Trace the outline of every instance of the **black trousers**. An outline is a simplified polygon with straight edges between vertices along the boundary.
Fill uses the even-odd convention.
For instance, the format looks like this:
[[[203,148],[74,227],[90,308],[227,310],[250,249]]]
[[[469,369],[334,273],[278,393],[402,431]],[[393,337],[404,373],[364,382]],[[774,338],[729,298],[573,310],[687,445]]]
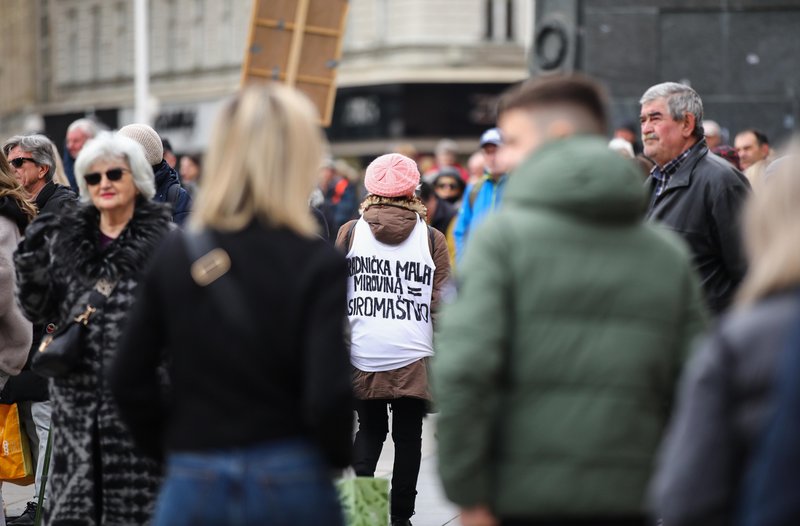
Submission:
[[[426,401],[409,397],[390,400],[358,400],[356,406],[358,415],[359,427],[355,437],[353,466],[357,476],[373,477],[388,431],[388,422],[387,407],[391,406],[392,420],[392,437],[395,447],[395,455],[391,487],[391,516],[405,520],[414,514],[417,481],[421,462],[422,421],[426,411]]]

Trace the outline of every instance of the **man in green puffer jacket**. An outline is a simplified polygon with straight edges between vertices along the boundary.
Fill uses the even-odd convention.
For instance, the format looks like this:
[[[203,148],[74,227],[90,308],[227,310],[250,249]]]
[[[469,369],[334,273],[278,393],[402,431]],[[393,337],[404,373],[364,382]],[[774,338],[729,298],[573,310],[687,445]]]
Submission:
[[[462,508],[462,523],[468,526],[527,524],[645,524],[644,496],[659,441],[669,416],[676,382],[694,337],[703,329],[706,318],[699,287],[684,243],[674,235],[643,221],[647,200],[635,165],[608,149],[601,134],[606,128],[605,100],[593,81],[578,77],[557,77],[525,84],[501,100],[500,124],[506,144],[506,162],[527,155],[510,180],[503,207],[476,231],[460,268],[458,298],[441,314],[432,379],[441,413],[438,426],[440,473],[447,496]]]

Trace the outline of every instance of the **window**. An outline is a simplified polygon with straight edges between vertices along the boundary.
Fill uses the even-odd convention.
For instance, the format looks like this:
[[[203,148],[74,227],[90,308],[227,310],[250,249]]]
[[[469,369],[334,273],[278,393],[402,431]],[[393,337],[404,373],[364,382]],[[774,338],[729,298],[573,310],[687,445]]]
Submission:
[[[486,40],[498,42],[512,41],[514,37],[514,23],[513,10],[514,0],[485,0],[484,9],[484,20],[485,24],[484,36]]]

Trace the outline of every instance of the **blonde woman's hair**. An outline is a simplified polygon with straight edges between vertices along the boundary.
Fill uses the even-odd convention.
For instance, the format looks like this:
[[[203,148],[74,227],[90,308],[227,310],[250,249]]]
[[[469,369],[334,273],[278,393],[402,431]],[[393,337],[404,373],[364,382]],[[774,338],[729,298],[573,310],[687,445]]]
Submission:
[[[749,261],[748,272],[738,292],[737,302],[742,305],[750,304],[770,294],[800,285],[800,211],[800,172],[796,164],[800,150],[794,148],[794,154],[781,164],[780,168],[766,180],[761,191],[753,194],[745,209],[744,218],[744,242]]]
[[[205,176],[201,183],[190,221],[191,227],[195,229],[206,227],[227,231],[240,230],[256,218],[268,225],[286,227],[302,235],[313,236],[318,228],[308,208],[309,196],[317,184],[319,168],[323,157],[323,139],[316,110],[307,98],[293,89],[277,84],[250,85],[224,106],[217,118],[203,167]]]
[[[16,179],[4,153],[0,153],[0,198],[8,196],[16,202],[24,214],[31,220],[36,216],[37,210],[35,206],[28,198],[22,186]]]

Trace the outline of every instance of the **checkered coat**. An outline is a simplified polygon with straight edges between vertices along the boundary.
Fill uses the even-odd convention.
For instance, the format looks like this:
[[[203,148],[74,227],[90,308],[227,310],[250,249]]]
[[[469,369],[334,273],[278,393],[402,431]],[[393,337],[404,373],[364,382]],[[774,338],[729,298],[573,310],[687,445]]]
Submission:
[[[31,224],[15,255],[19,301],[27,317],[35,323],[65,322],[84,310],[89,293],[99,278],[117,280],[116,286],[103,308],[92,317],[81,362],[75,370],[63,377],[51,380],[53,446],[45,516],[46,524],[118,525],[145,524],[150,521],[161,478],[161,469],[158,464],[135,450],[129,433],[120,420],[106,381],[106,371],[114,357],[127,314],[133,303],[138,280],[151,254],[169,228],[170,214],[168,207],[141,199],[137,202],[134,215],[120,236],[102,252],[99,247],[99,212],[92,206],[81,206],[63,215],[43,214]]]

